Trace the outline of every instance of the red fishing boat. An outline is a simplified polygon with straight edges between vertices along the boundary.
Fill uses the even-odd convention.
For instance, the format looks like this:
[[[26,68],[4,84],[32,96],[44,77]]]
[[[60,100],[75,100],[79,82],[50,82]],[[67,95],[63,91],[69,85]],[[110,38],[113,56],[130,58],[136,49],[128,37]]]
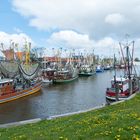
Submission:
[[[11,101],[37,92],[41,89],[41,84],[42,82],[41,77],[39,74],[40,66],[40,62],[33,60],[35,61],[31,61],[30,56],[30,48],[29,46],[25,53],[26,55],[25,59],[21,60],[18,59],[20,58],[10,57],[8,58],[10,59],[2,60],[0,62],[0,104],[3,103]],[[14,56],[14,55],[15,54],[11,55]],[[12,52],[13,54],[13,51]]]
[[[106,93],[106,98],[112,100],[116,100],[118,98],[120,100],[122,100],[127,99],[130,95],[129,83],[129,79],[128,78],[120,77],[116,77],[116,79],[112,79],[111,82],[111,88],[107,88]],[[134,77],[132,80],[132,94],[139,90],[138,84],[136,79]],[[118,88],[118,90],[118,91],[115,90],[117,89],[115,88]],[[116,85],[118,86],[119,87],[115,87],[117,86]],[[117,96],[116,93],[117,91],[117,95],[118,94]]]
[[[106,93],[106,98],[112,100],[122,100],[126,99],[139,90],[139,87],[138,80],[135,68],[133,64],[133,59],[134,45],[134,41],[133,41],[129,43],[127,42],[124,47],[125,49],[126,47],[126,58],[124,57],[123,50],[122,52],[123,60],[125,65],[124,76],[125,77],[116,77],[116,69],[115,71],[115,75],[114,77],[111,81],[111,88],[107,88]],[[129,50],[130,45],[133,45],[131,46],[132,50],[132,55]],[[114,54],[114,56],[114,67],[115,65],[115,61],[116,59]],[[120,42],[120,46],[120,47],[122,51],[122,47],[121,45],[122,45]]]
[[[23,84],[21,84],[20,80],[18,84],[17,82],[15,85],[15,81],[13,79],[9,79],[5,78],[4,79],[0,79],[0,104],[3,103],[11,101],[25,96],[30,95],[37,92],[41,89],[41,82],[40,80],[34,81],[31,82],[31,85]]]

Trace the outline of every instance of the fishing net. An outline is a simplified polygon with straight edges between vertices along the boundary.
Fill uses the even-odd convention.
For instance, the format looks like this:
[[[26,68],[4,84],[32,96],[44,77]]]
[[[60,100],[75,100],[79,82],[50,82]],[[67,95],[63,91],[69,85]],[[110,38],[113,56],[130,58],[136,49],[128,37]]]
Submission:
[[[18,73],[18,64],[16,62],[12,61],[1,61],[0,64],[0,70],[3,75],[7,77],[11,78],[17,75]]]
[[[32,79],[37,76],[38,72],[40,68],[40,64],[39,63],[27,64],[21,63],[19,66],[20,70],[22,74],[25,79]]]

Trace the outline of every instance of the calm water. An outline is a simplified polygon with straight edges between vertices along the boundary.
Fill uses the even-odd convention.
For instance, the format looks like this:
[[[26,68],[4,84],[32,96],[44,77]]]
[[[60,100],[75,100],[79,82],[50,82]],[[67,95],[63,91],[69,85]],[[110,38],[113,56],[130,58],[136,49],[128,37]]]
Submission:
[[[114,75],[114,71],[106,71],[103,73],[98,73],[94,76],[90,77],[81,77],[73,82],[65,84],[57,85],[52,84],[43,86],[41,93],[39,93],[7,103],[0,105],[0,123],[6,123],[24,120],[36,118],[41,117],[47,117],[49,116],[61,114],[83,110],[95,107],[101,105],[106,102],[105,98],[105,94],[106,88],[110,86],[110,80],[113,76]]]

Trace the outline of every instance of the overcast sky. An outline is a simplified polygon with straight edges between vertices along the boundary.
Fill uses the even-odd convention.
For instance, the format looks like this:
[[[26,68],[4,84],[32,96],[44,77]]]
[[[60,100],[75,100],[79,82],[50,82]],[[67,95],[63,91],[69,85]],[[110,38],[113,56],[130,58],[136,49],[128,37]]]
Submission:
[[[50,48],[56,48],[71,49],[75,49],[94,50],[95,53],[101,56],[113,56],[113,53],[118,53],[118,43],[124,40],[126,34],[130,34],[129,40],[135,40],[135,56],[139,56],[140,48],[140,17],[140,0],[76,0],[10,0],[1,0],[0,9],[0,16],[1,20],[0,29],[0,41],[5,43],[9,41],[10,39],[16,42],[23,42],[23,38],[27,38],[34,46]]]

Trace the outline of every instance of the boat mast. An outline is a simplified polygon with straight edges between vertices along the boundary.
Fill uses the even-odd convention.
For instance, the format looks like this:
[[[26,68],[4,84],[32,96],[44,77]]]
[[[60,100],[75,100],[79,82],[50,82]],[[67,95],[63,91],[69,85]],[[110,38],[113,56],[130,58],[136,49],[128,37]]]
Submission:
[[[25,39],[25,43],[26,55],[25,60],[26,58],[25,63],[27,65],[28,65],[30,61],[30,53],[31,43],[29,42],[28,44],[26,40]]]
[[[132,45],[133,43],[132,48],[132,57],[130,54],[131,64],[131,74],[132,72],[133,68],[132,70],[133,66],[132,68],[133,64],[133,60],[134,50],[134,43],[136,42],[132,41]]]
[[[133,67],[130,65],[129,54],[129,45],[127,43],[126,48],[126,52],[127,66],[128,73],[129,85],[129,93],[131,96],[132,92],[132,83],[131,76],[130,67]]]
[[[115,67],[116,63],[116,58],[114,53],[114,73],[115,71],[114,80],[115,89],[116,97],[116,101],[119,101],[119,96],[118,98],[119,91],[118,84],[116,80],[116,65]]]
[[[125,70],[127,68],[126,63],[126,62],[123,51],[121,43],[119,43],[121,51],[122,57],[125,67]]]
[[[130,63],[130,61],[133,61],[133,57],[134,45],[134,41],[133,41],[129,43],[128,40],[129,35],[127,33],[126,36],[126,43],[122,46],[124,46],[125,49],[126,47],[126,60],[125,61],[127,74],[129,82],[129,93],[131,96],[132,92],[132,81],[131,77],[132,73],[132,68],[133,62]],[[133,44],[132,48],[133,46],[132,51],[132,59],[131,56],[129,49],[129,46],[132,45]],[[120,45],[121,47],[121,42]],[[123,52],[122,53],[123,55]]]

